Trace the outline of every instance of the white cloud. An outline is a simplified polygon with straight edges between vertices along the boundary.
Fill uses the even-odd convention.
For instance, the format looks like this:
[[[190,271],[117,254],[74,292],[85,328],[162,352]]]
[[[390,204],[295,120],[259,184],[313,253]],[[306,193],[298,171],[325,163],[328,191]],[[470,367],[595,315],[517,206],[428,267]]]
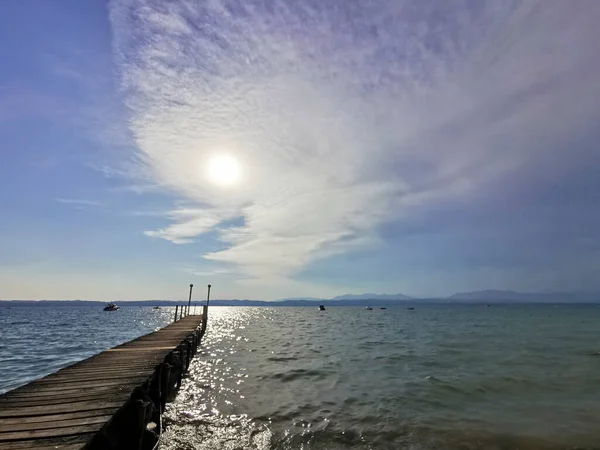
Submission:
[[[165,215],[176,223],[158,231],[148,231],[144,234],[151,237],[159,237],[169,240],[174,243],[181,244],[193,242],[193,238],[209,231],[225,220],[233,216],[225,211],[213,211],[205,209],[180,209],[169,212]]]
[[[145,233],[177,243],[193,242],[197,236],[217,229],[227,248],[204,255],[209,261],[236,266],[248,280],[285,280],[315,259],[377,241],[377,227],[458,194],[473,195],[490,179],[520,166],[543,163],[559,168],[570,157],[555,150],[563,138],[587,130],[598,115],[598,32],[595,23],[600,17],[600,2],[581,2],[578,9],[563,1],[477,2],[474,10],[436,1],[412,2],[384,1],[372,3],[275,1],[269,9],[262,2],[226,1],[169,3],[135,0],[110,3],[115,51],[122,73],[122,86],[131,115],[130,126],[139,150],[139,167],[148,183],[170,190],[195,207],[169,212],[170,226]],[[203,173],[208,159],[220,150],[236,156],[242,165],[242,181],[236,188],[224,189],[210,185]],[[226,226],[232,219],[242,225]]]

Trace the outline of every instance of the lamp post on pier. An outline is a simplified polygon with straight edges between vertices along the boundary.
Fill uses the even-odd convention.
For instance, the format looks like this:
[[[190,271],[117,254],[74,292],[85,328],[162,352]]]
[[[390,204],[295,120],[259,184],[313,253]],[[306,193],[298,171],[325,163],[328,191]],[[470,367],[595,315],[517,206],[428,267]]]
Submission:
[[[190,284],[189,298],[188,303],[188,314],[189,314],[191,303],[192,292],[193,288],[193,284]]]

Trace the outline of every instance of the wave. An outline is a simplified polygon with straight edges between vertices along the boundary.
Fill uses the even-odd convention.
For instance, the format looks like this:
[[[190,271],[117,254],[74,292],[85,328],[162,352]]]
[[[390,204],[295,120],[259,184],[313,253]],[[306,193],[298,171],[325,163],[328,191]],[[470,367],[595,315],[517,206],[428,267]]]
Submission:
[[[300,358],[294,357],[268,357],[267,359],[268,361],[281,362],[295,361],[299,359]]]
[[[286,372],[281,372],[270,375],[267,377],[270,378],[277,379],[282,381],[287,382],[304,379],[319,380],[325,379],[335,373],[327,371],[312,369],[293,369]]]
[[[381,450],[403,449],[418,450],[434,449],[455,450],[555,450],[574,447],[568,441],[558,442],[517,433],[491,433],[466,426],[462,429],[447,429],[442,422],[437,426],[415,425],[409,422],[394,424],[386,423],[385,417],[374,417],[369,420],[364,417],[353,426],[345,426],[335,421],[316,423],[296,419],[291,426],[281,427],[277,426],[278,419],[289,420],[286,414],[282,417],[273,417],[271,421],[253,420],[243,417],[231,418],[219,416],[205,416],[196,419],[170,423],[161,439],[160,449],[165,450],[174,450],[184,448],[204,450],[216,448],[262,450],[293,450],[301,448],[307,450],[338,450],[352,448],[358,450],[376,449]],[[589,447],[577,447],[578,450],[595,448],[591,442]]]

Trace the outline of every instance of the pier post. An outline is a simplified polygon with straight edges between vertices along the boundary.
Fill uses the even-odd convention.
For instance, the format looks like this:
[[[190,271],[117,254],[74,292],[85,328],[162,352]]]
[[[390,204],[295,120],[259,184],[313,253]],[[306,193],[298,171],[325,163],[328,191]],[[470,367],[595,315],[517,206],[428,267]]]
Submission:
[[[202,325],[200,333],[200,339],[203,337],[206,331],[207,325],[207,320],[208,306],[203,304],[202,309],[203,309],[202,314]]]
[[[177,304],[176,307],[175,313],[174,322],[177,321],[177,317],[178,311],[179,306]]]
[[[143,450],[143,446],[144,436],[148,419],[148,410],[151,404],[143,399],[137,399],[134,404],[135,410],[136,420],[135,427],[132,431],[133,435],[132,444],[134,444],[136,450]]]
[[[165,405],[171,393],[170,388],[171,384],[170,380],[172,365],[165,362],[161,365],[160,380],[160,408],[161,413],[164,411]]]
[[[187,312],[189,315],[189,311],[191,304],[192,292],[193,288],[193,284],[190,284],[190,289],[189,294],[188,305]]]

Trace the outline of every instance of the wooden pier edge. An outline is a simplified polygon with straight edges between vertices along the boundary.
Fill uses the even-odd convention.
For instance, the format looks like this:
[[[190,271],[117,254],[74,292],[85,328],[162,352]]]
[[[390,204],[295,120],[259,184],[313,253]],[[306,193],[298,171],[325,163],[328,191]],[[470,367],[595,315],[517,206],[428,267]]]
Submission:
[[[167,402],[172,401],[181,385],[182,377],[196,353],[207,328],[207,306],[203,306],[202,316],[186,316],[161,329],[93,356],[26,385],[0,395],[0,450],[22,450],[26,449],[47,450],[52,449],[73,450],[77,449],[96,450],[148,450],[156,447],[162,428],[161,416]]]

